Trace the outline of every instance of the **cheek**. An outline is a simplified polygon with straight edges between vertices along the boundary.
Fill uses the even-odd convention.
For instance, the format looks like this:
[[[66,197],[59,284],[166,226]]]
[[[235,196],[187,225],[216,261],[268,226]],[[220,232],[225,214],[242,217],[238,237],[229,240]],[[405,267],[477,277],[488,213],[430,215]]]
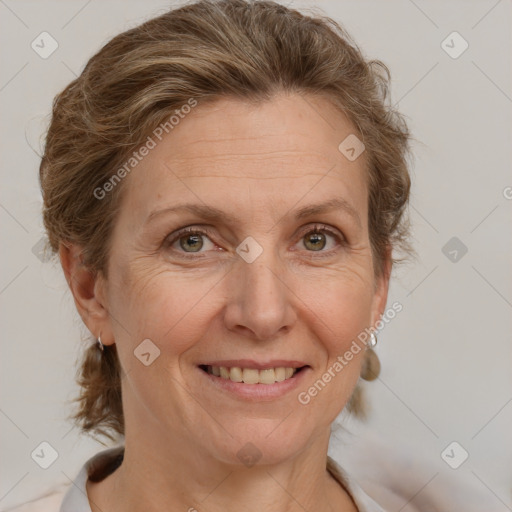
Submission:
[[[142,340],[149,338],[158,346],[162,353],[181,354],[197,342],[202,319],[208,319],[209,304],[208,297],[217,280],[200,274],[195,270],[195,277],[189,272],[183,270],[172,272],[168,267],[156,265],[148,258],[141,258],[132,262],[121,275],[117,296],[115,300],[116,308],[112,311],[122,325],[118,330],[119,336],[131,338],[132,351]]]
[[[331,330],[343,340],[347,340],[347,335],[357,335],[359,331],[369,326],[371,314],[371,310],[372,298],[371,291],[365,288],[354,288],[332,290],[331,293],[326,293],[322,303],[321,309],[326,319],[332,326]],[[343,337],[342,333],[346,334]]]
[[[365,346],[357,337],[370,325],[372,296],[371,284],[358,279],[345,280],[329,280],[329,285],[323,287],[323,292],[316,295],[314,304],[307,320],[310,325],[315,325],[315,337],[321,344],[319,350],[325,354],[309,386],[299,390],[297,398],[300,404],[304,405],[310,416],[316,422],[326,426],[332,423],[338,416],[349,400],[359,378],[362,361],[365,353]]]
[[[176,409],[189,398],[184,390],[188,387],[179,368],[182,356],[195,347],[204,335],[205,329],[211,321],[212,308],[208,293],[214,286],[219,277],[209,279],[193,278],[191,273],[173,272],[167,268],[139,259],[136,263],[132,263],[123,278],[123,286],[119,287],[115,295],[115,308],[112,316],[116,318],[113,323],[121,365],[131,384],[126,389],[127,397],[131,392],[138,397],[137,402],[145,404],[146,412],[163,411],[157,414],[175,414]],[[148,366],[139,357],[146,352],[150,353]],[[157,348],[145,341],[149,339]]]
[[[341,300],[334,306],[325,304],[325,321],[329,327],[325,332],[323,339],[327,357],[325,371],[330,370],[338,374],[344,374],[336,379],[335,387],[340,388],[350,387],[358,379],[366,345],[358,338],[370,324],[369,301],[363,297],[359,297],[360,303],[355,300]],[[337,362],[336,367],[332,366]]]
[[[301,286],[297,290],[297,294],[308,307],[304,307],[302,313],[309,315],[309,324],[318,326],[318,336],[328,347],[330,352],[343,352],[361,332],[370,325],[373,294],[373,284],[368,271],[364,271],[345,268],[341,271],[331,272],[322,276],[318,276],[315,280],[309,279],[303,280]]]

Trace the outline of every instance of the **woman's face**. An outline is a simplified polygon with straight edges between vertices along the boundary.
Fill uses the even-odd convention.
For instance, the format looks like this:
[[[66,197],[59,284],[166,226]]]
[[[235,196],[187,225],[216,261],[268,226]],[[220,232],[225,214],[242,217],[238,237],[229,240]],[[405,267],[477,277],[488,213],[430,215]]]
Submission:
[[[127,436],[143,433],[145,443],[174,442],[200,456],[240,464],[245,454],[271,464],[290,457],[329,433],[330,425],[348,401],[359,375],[364,350],[360,351],[306,403],[299,399],[343,356],[360,333],[379,319],[385,306],[388,281],[375,281],[368,232],[365,153],[354,160],[351,150],[341,152],[338,145],[354,132],[352,125],[325,99],[295,95],[281,95],[256,107],[230,98],[196,107],[155,146],[127,175],[122,206],[113,232],[108,282],[101,284],[109,316],[98,328],[105,343],[115,342],[124,372],[122,386]],[[206,372],[206,366],[236,368],[229,373],[236,380],[262,378],[273,382],[287,376],[286,370],[255,372],[256,368],[306,367],[292,377],[275,384],[234,382]],[[305,209],[335,201],[340,203],[331,208]]]

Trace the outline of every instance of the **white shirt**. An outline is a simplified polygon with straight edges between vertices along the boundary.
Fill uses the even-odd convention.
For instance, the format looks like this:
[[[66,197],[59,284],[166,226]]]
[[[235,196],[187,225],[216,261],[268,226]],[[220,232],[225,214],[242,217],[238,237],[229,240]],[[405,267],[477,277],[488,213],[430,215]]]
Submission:
[[[73,482],[61,487],[56,493],[23,505],[12,510],[12,512],[92,512],[89,502],[86,489],[86,482],[93,469],[102,467],[107,463],[112,463],[116,457],[123,453],[124,446],[118,446],[101,451],[90,458],[82,467]],[[332,458],[328,457],[327,468],[336,480],[340,482],[351,496],[360,512],[385,512],[385,510],[370,497],[363,490],[353,479],[348,476]],[[115,465],[110,471],[116,470]]]

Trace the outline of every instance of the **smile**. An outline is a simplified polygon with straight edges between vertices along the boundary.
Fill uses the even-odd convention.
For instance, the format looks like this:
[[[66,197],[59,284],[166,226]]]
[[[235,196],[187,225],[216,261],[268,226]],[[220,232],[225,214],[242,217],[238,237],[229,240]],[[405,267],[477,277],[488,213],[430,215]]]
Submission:
[[[249,368],[233,367],[229,368],[224,366],[200,365],[200,368],[207,373],[223,379],[238,383],[253,384],[263,384],[270,385],[290,379],[298,372],[303,368],[279,367],[257,370],[259,369]]]
[[[206,388],[202,387],[208,393],[212,392],[216,394],[220,392],[224,396],[228,395],[239,400],[247,400],[255,402],[274,400],[288,396],[292,396],[295,390],[306,386],[306,383],[314,372],[312,366],[307,363],[307,359],[285,358],[268,358],[264,359],[238,358],[203,360],[196,365],[197,370],[203,377],[200,381],[204,383],[209,382],[210,386]]]

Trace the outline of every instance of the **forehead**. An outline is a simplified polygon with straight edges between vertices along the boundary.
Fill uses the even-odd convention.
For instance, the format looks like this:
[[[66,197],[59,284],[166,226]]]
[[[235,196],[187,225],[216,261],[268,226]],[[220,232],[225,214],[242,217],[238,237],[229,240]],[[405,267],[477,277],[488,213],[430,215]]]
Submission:
[[[341,195],[365,206],[366,185],[365,154],[353,161],[348,160],[339,150],[340,143],[355,132],[353,125],[329,100],[320,97],[281,94],[273,99],[257,104],[226,98],[205,104],[200,103],[158,140],[153,136],[156,144],[131,173],[126,186],[124,201],[130,204],[130,213],[146,219],[158,206],[167,207],[175,201],[188,202],[192,200],[218,207],[226,206],[225,200],[229,197],[230,204],[239,208],[266,207],[275,210],[287,195],[292,204],[310,192],[315,196]]]
[[[280,94],[270,101],[255,104],[236,99],[226,98],[204,105],[200,104],[169,133],[167,139],[169,152],[173,152],[173,161],[178,162],[182,159],[206,158],[238,155],[255,159],[260,155],[264,158],[278,157],[282,158],[290,151],[289,157],[310,155],[330,161],[333,155],[338,156],[340,139],[354,133],[354,128],[345,115],[334,108],[333,104],[324,98],[306,97],[296,94],[290,95]]]

